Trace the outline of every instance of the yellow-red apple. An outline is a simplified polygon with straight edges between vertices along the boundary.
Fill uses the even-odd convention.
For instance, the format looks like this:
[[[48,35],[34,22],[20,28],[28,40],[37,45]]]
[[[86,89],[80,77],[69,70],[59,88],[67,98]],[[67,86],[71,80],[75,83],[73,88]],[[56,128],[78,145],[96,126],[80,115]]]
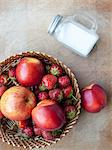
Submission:
[[[20,121],[18,120],[24,120],[28,119],[31,115],[31,114],[32,109],[36,106],[36,99],[35,95],[31,91],[24,87],[20,86],[16,86],[12,87],[5,91],[1,98],[1,111],[5,117],[9,118],[8,119]]]

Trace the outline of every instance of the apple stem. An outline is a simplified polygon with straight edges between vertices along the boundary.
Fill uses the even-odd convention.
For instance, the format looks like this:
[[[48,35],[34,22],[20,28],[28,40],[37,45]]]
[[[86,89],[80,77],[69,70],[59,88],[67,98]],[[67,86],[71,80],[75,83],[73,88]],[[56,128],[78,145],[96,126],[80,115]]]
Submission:
[[[77,102],[80,101],[73,95],[72,94],[72,98]]]

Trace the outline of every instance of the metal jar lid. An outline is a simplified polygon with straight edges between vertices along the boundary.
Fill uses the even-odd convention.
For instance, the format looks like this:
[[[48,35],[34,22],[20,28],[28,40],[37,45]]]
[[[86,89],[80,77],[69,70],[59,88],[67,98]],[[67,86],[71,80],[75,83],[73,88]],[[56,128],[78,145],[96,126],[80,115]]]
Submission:
[[[49,34],[53,34],[53,33],[55,30],[57,26],[63,17],[64,16],[59,15],[56,15],[53,19],[50,25],[49,24],[48,32]]]

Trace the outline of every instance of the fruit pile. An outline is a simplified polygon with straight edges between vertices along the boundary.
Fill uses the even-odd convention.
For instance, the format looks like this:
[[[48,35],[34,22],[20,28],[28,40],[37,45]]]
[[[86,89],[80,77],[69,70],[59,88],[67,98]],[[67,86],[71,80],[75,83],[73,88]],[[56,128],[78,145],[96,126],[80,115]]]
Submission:
[[[46,140],[50,140],[60,136],[63,131],[64,125],[76,116],[76,110],[77,100],[74,95],[74,90],[72,86],[69,78],[64,71],[59,65],[51,63],[51,62],[45,59],[40,60],[36,58],[30,57],[23,57],[17,65],[4,72],[0,76],[0,115],[1,123],[4,118],[15,121],[18,127],[18,131],[24,134],[28,137],[32,137],[39,136],[43,137]]]

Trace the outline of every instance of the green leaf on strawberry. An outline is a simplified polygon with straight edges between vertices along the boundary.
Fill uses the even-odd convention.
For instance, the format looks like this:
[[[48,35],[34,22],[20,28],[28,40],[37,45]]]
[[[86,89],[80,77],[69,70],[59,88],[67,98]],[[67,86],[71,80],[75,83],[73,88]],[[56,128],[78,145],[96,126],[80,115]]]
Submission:
[[[67,98],[73,98],[77,103],[78,99],[73,95],[73,89],[71,85],[67,86],[67,87],[63,89],[64,97]]]
[[[72,98],[73,94],[73,88],[70,93],[67,97],[68,98]]]
[[[71,85],[67,86],[67,87],[63,89],[64,97],[67,98],[72,98],[73,93],[73,89]]]
[[[45,91],[47,89],[43,83],[42,82],[39,86],[39,91]]]
[[[74,111],[70,111],[72,112],[68,112],[66,115],[67,119],[68,119],[72,120],[75,116],[76,112]]]
[[[59,137],[62,133],[62,130],[60,129],[58,130],[52,131],[52,135],[55,137]]]
[[[50,73],[55,76],[61,76],[63,71],[61,67],[59,65],[55,64],[53,64],[50,69]]]
[[[76,107],[72,105],[68,106],[66,106],[64,110],[65,112],[66,118],[69,120],[71,120],[75,117],[76,113]]]

